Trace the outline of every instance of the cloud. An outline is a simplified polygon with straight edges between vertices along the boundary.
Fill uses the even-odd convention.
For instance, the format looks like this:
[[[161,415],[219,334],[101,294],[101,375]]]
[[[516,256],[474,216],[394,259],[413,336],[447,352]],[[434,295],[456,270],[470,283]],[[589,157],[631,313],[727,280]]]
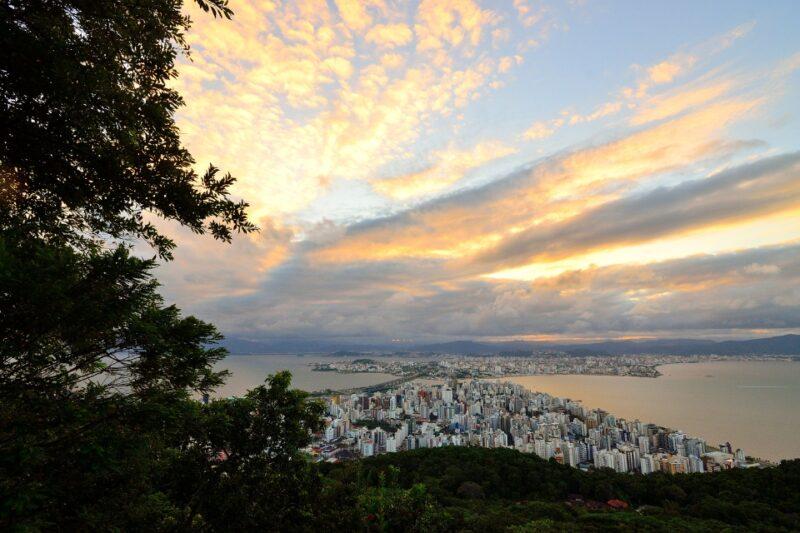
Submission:
[[[154,221],[164,233],[173,237],[181,245],[176,249],[174,260],[159,266],[157,274],[159,280],[164,286],[162,292],[169,301],[175,299],[187,302],[189,310],[207,301],[215,301],[220,298],[241,297],[256,292],[267,274],[288,259],[291,255],[296,229],[284,226],[274,220],[262,219],[258,221],[260,229],[258,233],[236,238],[228,245],[209,239],[196,238],[189,230],[172,222]],[[137,250],[143,255],[153,255],[143,243]]]
[[[523,138],[530,140],[534,140],[546,138],[552,136],[555,131],[555,125],[548,126],[548,123],[541,121],[537,121],[523,133]]]
[[[528,27],[532,27],[542,20],[544,13],[544,9],[537,11],[525,0],[514,0],[513,4],[516,11],[523,26]]]
[[[403,200],[429,194],[443,189],[461,180],[466,173],[494,160],[515,153],[516,149],[496,141],[483,141],[468,149],[458,149],[451,144],[448,148],[432,153],[431,157],[433,164],[421,171],[393,177],[373,180],[372,185],[380,193],[394,198]]]
[[[188,10],[195,23],[188,37],[193,50],[191,61],[182,61],[175,85],[188,102],[177,117],[184,142],[203,168],[210,160],[238,177],[234,192],[251,202],[253,216],[288,219],[307,209],[328,191],[324,185],[343,180],[367,182],[409,166],[407,162],[429,155],[416,153],[419,145],[430,144],[440,129],[453,130],[463,124],[460,112],[504,84],[502,78],[510,73],[509,61],[520,65],[522,56],[495,49],[478,52],[493,30],[503,30],[503,17],[468,0],[450,3],[424,2],[404,8],[380,1],[323,3],[305,0],[290,3],[237,6],[234,18],[224,23],[202,15],[195,6]]]
[[[748,274],[754,274],[771,275],[779,273],[781,270],[779,266],[772,264],[768,264],[752,263],[744,268],[744,272]]]
[[[514,65],[522,63],[523,59],[519,54],[514,56],[505,56],[501,58],[498,64],[498,72],[505,73],[509,71]]]
[[[678,54],[666,60],[647,68],[648,81],[652,84],[662,84],[671,82],[677,77],[691,69],[693,65],[697,62],[697,58],[691,55],[683,54]]]
[[[778,66],[773,70],[772,75],[773,78],[784,78],[800,68],[800,52],[798,52],[779,62]]]
[[[633,65],[634,69],[644,73],[636,85],[622,88],[619,93],[627,101],[627,107],[637,110],[630,122],[634,125],[640,125],[670,117],[703,104],[717,99],[731,90],[733,86],[733,80],[721,80],[703,85],[696,83],[667,94],[651,96],[650,91],[657,86],[669,84],[692,71],[700,63],[731,46],[739,39],[748,34],[755,24],[751,22],[738,26],[723,34],[693,47],[691,51],[680,51],[659,62],[646,67]],[[536,121],[523,135],[524,139],[533,140],[549,137],[564,125],[574,125],[588,123],[617,114],[625,108],[626,103],[618,99],[598,105],[593,112],[585,114],[570,112],[561,112],[568,117],[568,121],[561,117],[545,121]],[[783,63],[788,66],[783,69],[779,68],[775,70],[784,76],[793,69],[790,60]]]
[[[800,209],[800,154],[789,154],[769,158],[723,172],[708,178],[686,182],[671,188],[660,188],[644,195],[625,198],[604,205],[562,222],[539,225],[511,236],[495,247],[478,255],[473,261],[480,264],[483,269],[503,268],[537,260],[549,261],[602,248],[651,240],[708,225],[717,225],[792,209]]]
[[[340,78],[347,79],[353,74],[353,67],[350,61],[341,57],[330,57],[324,60],[324,64],[330,68],[330,70]]]
[[[640,108],[631,120],[632,125],[639,125],[673,116],[687,110],[717,99],[725,94],[731,89],[732,85],[731,81],[722,81],[690,89],[651,98],[645,105]]]
[[[335,0],[335,3],[341,17],[350,29],[357,30],[361,30],[370,25],[372,21],[372,19],[365,8],[365,3],[360,0]]]
[[[682,117],[597,146],[590,146],[550,158],[481,187],[429,202],[397,215],[351,227],[342,240],[314,252],[321,261],[383,260],[393,257],[462,257],[474,254],[501,241],[506,237],[542,223],[567,219],[587,209],[615,199],[644,179],[651,179],[668,172],[687,171],[700,163],[723,160],[733,154],[750,148],[750,144],[724,141],[719,136],[732,121],[741,119],[757,105],[758,101],[728,101],[708,107]]]
[[[380,59],[381,65],[389,69],[395,69],[400,67],[405,63],[404,58],[402,55],[395,53],[388,53],[383,55],[382,55]]]
[[[608,102],[601,105],[594,111],[587,115],[573,114],[570,116],[569,123],[571,125],[590,122],[618,113],[623,108],[623,103],[618,101],[613,102]]]
[[[294,247],[290,256],[250,282],[248,292],[220,294],[191,304],[190,310],[217,321],[226,331],[256,338],[303,336],[351,341],[382,340],[391,335],[417,340],[542,335],[561,337],[632,335],[703,335],[713,332],[746,334],[757,329],[777,331],[800,327],[800,234],[793,243],[713,255],[705,254],[639,264],[626,263],[567,270],[531,281],[476,278],[465,269],[455,273],[447,266],[453,258],[404,256],[364,262],[355,257],[339,262],[317,261],[313,252],[347,236],[332,228],[322,228]],[[800,154],[784,154],[737,167],[710,177],[616,201],[541,230],[539,234],[518,233],[519,240],[507,240],[510,249],[495,254],[504,261],[526,256],[515,250],[557,255],[630,240],[649,239],[702,224],[708,225],[800,205],[800,189],[796,178],[800,170]],[[399,220],[414,218],[413,211],[389,220],[373,221],[361,226],[395,228]],[[495,267],[497,257],[478,257],[479,271]],[[479,205],[463,197],[457,203],[472,211]],[[186,261],[197,267],[204,264],[202,252]],[[491,188],[491,194],[512,193]]]
[[[413,34],[411,30],[407,25],[400,23],[394,24],[379,24],[371,27],[365,36],[366,41],[382,47],[393,48],[403,46],[410,43],[413,38]]]
[[[591,113],[584,115],[566,110],[561,112],[561,116],[547,121],[538,121],[533,123],[522,135],[523,139],[532,140],[543,139],[551,136],[558,130],[566,125],[574,125],[584,123],[590,123],[595,121],[618,113],[623,107],[623,103],[619,101],[607,102],[599,106]]]
[[[795,244],[714,256],[702,255],[645,265],[622,265],[565,272],[559,276],[530,282],[478,280],[443,285],[416,283],[407,274],[409,265],[398,262],[363,265],[329,265],[297,264],[262,287],[259,293],[215,303],[214,309],[221,314],[227,330],[258,337],[304,336],[352,341],[386,339],[388,334],[416,340],[541,335],[570,338],[585,336],[706,334],[710,332],[745,333],[757,329],[800,328],[800,266],[797,261],[800,245]],[[746,266],[754,264],[775,265],[777,273],[754,272]],[[431,264],[416,264],[424,275]]]
[[[725,33],[709,40],[700,47],[703,53],[712,54],[718,53],[732,46],[738,40],[748,35],[756,27],[756,21],[752,20],[739,25]]]
[[[417,11],[417,21],[415,25],[415,31],[418,37],[418,42],[417,46],[419,50],[438,50],[448,47],[475,46],[479,45],[483,37],[483,31],[499,23],[499,18],[493,11],[481,9],[477,3],[471,0],[455,0],[448,2],[440,2],[433,0],[422,0]]]
[[[626,98],[642,99],[646,97],[650,89],[656,86],[670,83],[692,71],[697,65],[705,62],[710,58],[733,45],[737,40],[747,35],[755,25],[755,22],[749,22],[738,26],[721,35],[716,36],[687,50],[683,50],[672,54],[669,58],[647,67],[633,66],[638,70],[643,71],[644,75],[637,86],[624,88],[622,92]]]
[[[503,114],[519,114],[516,107],[474,105],[500,87],[513,94],[516,71],[537,65],[522,54],[545,42],[557,12],[529,1],[487,7],[474,1],[399,3],[301,0],[294,2],[237,6],[235,20],[223,24],[198,15],[192,32],[193,60],[181,62],[176,85],[188,101],[179,118],[183,138],[201,166],[212,160],[239,178],[235,192],[250,201],[263,230],[258,236],[238,238],[229,249],[169,226],[180,243],[175,261],[159,269],[167,296],[229,331],[259,337],[295,335],[360,339],[394,336],[432,339],[461,337],[634,335],[658,332],[780,330],[800,327],[798,156],[756,140],[738,138],[732,126],[759,118],[788,86],[784,80],[800,63],[794,55],[771,69],[711,68],[711,59],[750,31],[752,23],[632,69],[620,87],[517,128]],[[541,145],[521,141],[543,139],[568,126],[580,124],[596,136],[532,162],[531,156]],[[495,176],[489,170],[525,161],[518,169]]]

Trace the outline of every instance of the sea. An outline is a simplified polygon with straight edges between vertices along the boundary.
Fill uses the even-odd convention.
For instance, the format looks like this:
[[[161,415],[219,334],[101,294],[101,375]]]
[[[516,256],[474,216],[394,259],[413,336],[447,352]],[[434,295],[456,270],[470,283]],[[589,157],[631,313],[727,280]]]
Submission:
[[[215,397],[241,396],[248,390],[264,383],[267,376],[286,369],[292,373],[292,387],[312,392],[328,390],[338,390],[373,385],[392,380],[397,377],[386,373],[364,373],[342,374],[334,372],[322,372],[311,369],[314,363],[327,363],[347,359],[347,357],[331,357],[307,355],[300,356],[288,355],[268,355],[230,355],[215,366],[217,370],[227,369],[231,374],[227,379],[225,385],[217,389]]]
[[[655,378],[567,375],[543,376],[514,376],[507,378],[530,389],[581,401],[586,407],[601,408],[619,417],[635,419],[681,430],[690,435],[702,437],[713,446],[729,441],[734,448],[742,448],[747,455],[775,461],[790,458],[800,458],[800,363],[783,361],[715,361],[664,365],[658,368],[662,376]]]
[[[533,390],[580,401],[587,407],[603,409],[619,417],[637,419],[680,430],[692,436],[702,437],[712,446],[729,441],[734,448],[742,448],[747,455],[774,461],[791,458],[800,458],[800,362],[778,361],[712,361],[663,365],[658,368],[662,375],[656,378],[609,376],[559,375],[512,376],[507,379]],[[250,388],[262,383],[267,374],[285,369],[294,373],[293,386],[310,391],[365,386],[391,380],[394,376],[387,374],[344,374],[312,371],[309,363],[340,360],[316,356],[230,356],[219,364],[219,368],[227,368],[233,374],[218,392],[220,396],[240,395]]]

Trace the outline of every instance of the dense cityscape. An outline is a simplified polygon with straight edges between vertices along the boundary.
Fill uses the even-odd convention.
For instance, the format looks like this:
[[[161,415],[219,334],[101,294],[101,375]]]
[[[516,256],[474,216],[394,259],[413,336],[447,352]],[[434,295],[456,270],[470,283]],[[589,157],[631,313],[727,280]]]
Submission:
[[[326,397],[325,427],[308,449],[318,460],[333,462],[407,450],[453,446],[474,446],[488,448],[511,448],[580,469],[609,468],[621,473],[690,473],[711,472],[729,469],[760,467],[761,463],[745,456],[745,452],[726,442],[713,447],[700,438],[654,424],[626,420],[599,409],[588,409],[578,402],[528,390],[519,385],[500,381],[472,380],[460,382],[455,378],[446,383],[422,380],[408,381],[393,390]]]
[[[559,353],[543,353],[521,356],[485,356],[441,355],[437,356],[360,358],[311,363],[312,369],[316,371],[347,373],[385,373],[408,378],[424,377],[429,378],[482,378],[518,375],[603,375],[649,377],[655,378],[661,375],[657,367],[667,364],[728,360],[794,360],[790,357],[764,356],[652,355],[648,354],[616,356],[611,355],[593,356],[578,356]]]

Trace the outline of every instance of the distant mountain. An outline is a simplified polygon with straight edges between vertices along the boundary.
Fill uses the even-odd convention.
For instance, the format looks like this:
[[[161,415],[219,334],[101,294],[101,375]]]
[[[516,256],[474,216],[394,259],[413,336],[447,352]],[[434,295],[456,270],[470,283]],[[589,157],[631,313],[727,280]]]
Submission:
[[[726,354],[746,354],[753,353],[783,355],[800,355],[800,335],[794,335],[791,334],[782,336],[741,341],[727,341],[718,343],[718,347]]]
[[[535,352],[558,351],[577,356],[631,355],[636,354],[683,355],[800,355],[800,335],[789,334],[781,336],[737,341],[716,341],[700,339],[671,339],[607,341],[590,343],[550,343],[526,341],[484,342],[465,340],[429,344],[400,346],[390,343],[361,344],[311,339],[284,339],[256,340],[228,337],[221,343],[233,354],[284,354],[307,353],[397,353],[398,348],[410,351],[446,354],[481,355],[527,355]]]
[[[482,343],[467,341],[462,341],[420,346],[418,350],[442,353],[480,354],[490,355],[508,352],[517,353],[523,351],[544,351],[553,350],[562,351],[572,355],[625,355],[642,354],[677,355],[800,355],[800,335],[789,334],[775,337],[736,341],[717,341],[698,339],[661,339],[641,341],[630,340],[575,344],[542,343],[520,341],[501,343]]]
[[[483,343],[472,341],[454,341],[444,343],[416,346],[415,350],[421,352],[447,353],[471,355],[494,354],[504,350],[500,343]]]
[[[227,348],[232,355],[251,355],[312,354],[328,354],[334,356],[347,356],[369,354],[389,354],[402,355],[404,351],[408,346],[389,343],[363,344],[312,339],[245,339],[234,336],[226,336],[220,344],[223,347]]]
[[[326,353],[342,349],[339,345],[324,341],[296,339],[266,340],[251,340],[228,336],[219,344],[228,349],[231,354],[240,355],[267,354],[285,354],[308,353]]]

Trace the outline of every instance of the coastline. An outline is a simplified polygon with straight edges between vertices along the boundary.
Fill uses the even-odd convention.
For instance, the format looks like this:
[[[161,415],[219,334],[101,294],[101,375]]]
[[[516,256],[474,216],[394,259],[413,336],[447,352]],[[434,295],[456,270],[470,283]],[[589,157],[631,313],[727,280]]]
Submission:
[[[663,366],[662,374],[658,380],[622,379],[636,376],[560,375],[508,376],[504,379],[524,386],[529,389],[579,401],[587,407],[602,409],[629,420],[638,419],[704,437],[713,444],[729,441],[746,450],[748,454],[773,462],[800,457],[800,446],[785,429],[800,427],[800,414],[792,407],[800,401],[799,367],[778,359],[763,365],[745,361],[706,361],[693,364],[673,363]]]

